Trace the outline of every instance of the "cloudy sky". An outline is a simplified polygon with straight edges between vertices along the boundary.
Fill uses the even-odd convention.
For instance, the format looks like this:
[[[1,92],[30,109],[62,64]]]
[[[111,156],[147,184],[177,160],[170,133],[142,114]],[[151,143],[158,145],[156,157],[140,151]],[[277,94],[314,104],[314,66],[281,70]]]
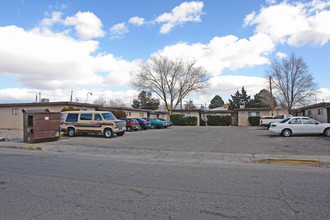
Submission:
[[[140,0],[96,0],[92,1],[86,0],[0,0],[0,103],[25,102],[34,102],[37,94],[52,101],[69,101],[73,89],[73,98],[85,103],[88,91],[93,93],[88,96],[88,102],[101,98],[108,100],[120,99],[129,106],[130,101],[138,96],[139,91],[130,87],[130,81],[134,79],[139,63],[147,60],[151,54],[163,54],[173,58],[183,56],[195,59],[208,71],[210,87],[202,94],[193,94],[188,98],[192,98],[195,104],[209,103],[215,95],[220,95],[226,100],[243,86],[251,96],[268,86],[265,76],[271,62],[276,59],[281,59],[293,53],[305,61],[319,86],[318,92],[316,97],[317,101],[330,101],[330,44],[330,2],[325,0],[301,1],[257,0],[251,1],[242,0],[168,1]]]

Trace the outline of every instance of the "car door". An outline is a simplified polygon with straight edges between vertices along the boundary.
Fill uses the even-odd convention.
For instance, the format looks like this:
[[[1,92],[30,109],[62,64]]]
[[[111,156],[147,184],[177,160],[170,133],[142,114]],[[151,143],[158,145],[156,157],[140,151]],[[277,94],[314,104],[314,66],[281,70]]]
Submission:
[[[79,123],[79,128],[77,130],[82,132],[86,132],[93,131],[93,114],[91,113],[82,113],[80,114]]]
[[[288,123],[289,127],[292,131],[292,133],[297,134],[304,133],[304,126],[303,126],[301,118],[295,118],[291,119]]]
[[[304,133],[309,134],[315,134],[322,133],[323,131],[323,126],[322,128],[321,124],[310,118],[302,118],[302,121],[304,125]]]

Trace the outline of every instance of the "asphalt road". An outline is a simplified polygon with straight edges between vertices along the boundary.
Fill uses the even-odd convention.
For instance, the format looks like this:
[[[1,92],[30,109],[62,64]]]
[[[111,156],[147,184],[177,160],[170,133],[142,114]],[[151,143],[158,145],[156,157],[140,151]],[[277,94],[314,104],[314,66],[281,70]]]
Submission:
[[[302,166],[265,165],[255,164],[230,165],[212,164],[194,164],[176,161],[175,163],[165,163],[145,161],[128,161],[110,159],[106,157],[84,156],[72,153],[41,151],[31,151],[1,148],[0,153],[0,219],[135,219],[329,219],[330,213],[330,187],[329,183],[330,175],[329,168]],[[128,140],[133,135],[126,135]],[[126,141],[123,137],[119,141]],[[107,143],[120,138],[115,138]]]
[[[58,142],[43,143],[35,146],[43,146],[52,151],[94,152],[112,149],[123,150],[123,149],[132,150],[176,151],[177,152],[198,152],[248,154],[277,154],[300,155],[330,155],[330,138],[320,135],[283,137],[269,132],[266,128],[258,127],[209,127],[176,127],[164,129],[155,129],[144,131],[130,132],[126,132],[124,136],[108,139],[101,136],[79,136],[72,138],[63,135]]]

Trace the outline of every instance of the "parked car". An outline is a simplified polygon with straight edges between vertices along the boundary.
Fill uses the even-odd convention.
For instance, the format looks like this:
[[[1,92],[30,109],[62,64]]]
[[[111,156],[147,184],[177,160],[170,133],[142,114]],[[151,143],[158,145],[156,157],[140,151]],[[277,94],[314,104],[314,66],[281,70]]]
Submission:
[[[139,124],[141,128],[142,131],[142,129],[147,130],[149,128],[151,128],[151,123],[150,122],[140,118],[135,118],[139,123]]]
[[[122,118],[119,120],[122,120],[126,122],[126,130],[128,131],[132,131],[132,130],[136,131],[140,129],[141,128],[138,121],[136,119],[132,118]]]
[[[271,123],[269,130],[271,132],[275,133],[280,134],[285,137],[289,137],[293,134],[324,134],[324,135],[329,137],[330,135],[330,123],[321,123],[315,120],[308,117],[293,117],[282,120],[281,122]]]
[[[102,134],[108,138],[112,137],[115,133],[118,136],[123,136],[126,130],[125,125],[125,121],[119,120],[110,112],[100,111],[68,111],[61,113],[60,124],[61,131],[65,132],[71,137],[75,136],[76,133],[89,134],[87,133]]]
[[[285,115],[271,116],[264,116],[260,119],[259,124],[261,126],[265,126],[269,128],[271,123],[278,122],[282,121],[284,119],[289,118],[294,116],[290,114],[283,114]]]
[[[164,126],[164,122],[159,120],[156,118],[141,118],[143,119],[150,122],[151,124],[151,128],[163,128]]]
[[[172,122],[162,118],[157,117],[157,119],[164,122],[164,128],[165,128],[169,127],[173,125]]]

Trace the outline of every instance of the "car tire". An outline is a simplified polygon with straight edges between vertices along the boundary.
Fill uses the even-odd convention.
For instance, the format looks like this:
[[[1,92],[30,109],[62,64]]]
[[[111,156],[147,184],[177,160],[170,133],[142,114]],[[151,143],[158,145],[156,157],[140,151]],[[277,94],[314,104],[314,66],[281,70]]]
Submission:
[[[71,137],[75,136],[75,129],[73,128],[68,128],[67,130],[67,134],[70,138]]]
[[[132,128],[131,127],[127,127],[127,131],[132,131]]]
[[[292,135],[292,131],[289,129],[285,129],[281,132],[282,136],[286,137],[290,137]]]
[[[326,128],[324,131],[324,135],[328,137],[330,137],[330,128]]]
[[[125,132],[124,131],[122,132],[116,133],[117,136],[123,136]]]
[[[107,138],[111,138],[113,135],[113,133],[111,129],[108,128],[104,130],[104,136]]]

